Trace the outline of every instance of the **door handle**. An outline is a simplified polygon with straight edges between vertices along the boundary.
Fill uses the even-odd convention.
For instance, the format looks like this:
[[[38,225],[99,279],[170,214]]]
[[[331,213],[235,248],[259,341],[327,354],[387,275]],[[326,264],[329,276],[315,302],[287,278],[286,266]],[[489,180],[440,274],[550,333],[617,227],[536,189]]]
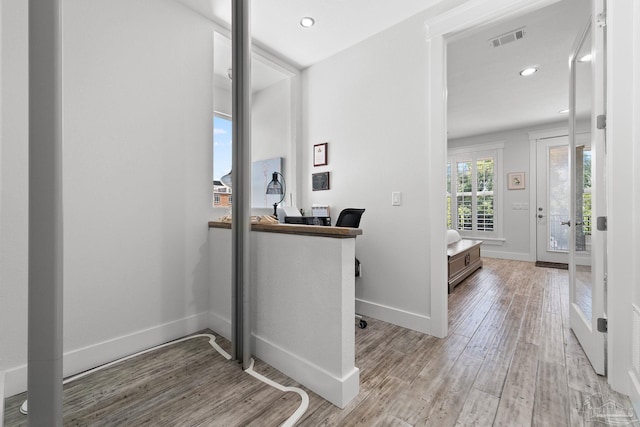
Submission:
[[[571,221],[569,220],[565,221],[564,221],[559,224],[564,225],[565,225],[570,227],[571,225]]]

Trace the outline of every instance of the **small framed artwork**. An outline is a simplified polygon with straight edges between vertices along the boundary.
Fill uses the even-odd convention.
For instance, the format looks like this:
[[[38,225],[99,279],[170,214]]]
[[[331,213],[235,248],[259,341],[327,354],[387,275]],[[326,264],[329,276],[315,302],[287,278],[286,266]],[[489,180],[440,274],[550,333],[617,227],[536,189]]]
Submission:
[[[324,172],[320,173],[316,173],[312,174],[312,191],[330,190],[329,172]]]
[[[328,165],[327,149],[328,151],[328,143],[322,143],[314,145],[314,153],[313,158],[314,162],[314,166],[319,166]]]
[[[513,172],[507,174],[508,186],[508,190],[518,190],[525,189],[525,172]]]

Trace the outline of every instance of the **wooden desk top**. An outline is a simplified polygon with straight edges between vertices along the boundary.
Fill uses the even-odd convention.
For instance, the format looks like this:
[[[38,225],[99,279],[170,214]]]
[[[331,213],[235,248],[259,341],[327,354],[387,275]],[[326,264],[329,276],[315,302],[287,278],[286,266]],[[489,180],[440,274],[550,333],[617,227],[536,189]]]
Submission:
[[[322,226],[309,225],[281,224],[251,223],[251,231],[278,233],[311,236],[338,238],[354,238],[359,235],[363,235],[362,229],[344,227]],[[210,228],[220,228],[231,229],[231,222],[211,221],[208,224]]]

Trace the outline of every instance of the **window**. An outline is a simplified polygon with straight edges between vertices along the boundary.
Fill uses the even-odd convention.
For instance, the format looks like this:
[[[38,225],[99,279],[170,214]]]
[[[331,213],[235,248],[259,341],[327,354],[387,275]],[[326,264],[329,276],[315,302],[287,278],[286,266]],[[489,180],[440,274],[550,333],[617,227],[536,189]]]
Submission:
[[[232,122],[231,117],[223,114],[215,112],[213,119],[213,180],[216,181],[231,171],[232,161]]]
[[[232,122],[230,116],[215,112],[213,119],[213,207],[223,207],[231,205],[230,197],[231,198],[232,189],[225,186],[221,180],[223,176],[231,172],[232,164]],[[220,196],[225,193],[225,197]]]
[[[486,145],[473,147],[467,147],[449,150],[449,157],[447,167],[447,224],[449,228],[456,229],[463,235],[477,237],[499,238],[499,234],[498,173],[503,144],[494,144],[490,146]]]

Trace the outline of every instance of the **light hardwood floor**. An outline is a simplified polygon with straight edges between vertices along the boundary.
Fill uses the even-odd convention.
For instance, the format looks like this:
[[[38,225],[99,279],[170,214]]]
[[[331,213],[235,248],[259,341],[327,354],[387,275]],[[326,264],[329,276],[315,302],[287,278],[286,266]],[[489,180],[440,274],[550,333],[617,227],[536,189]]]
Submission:
[[[484,258],[484,267],[455,288],[449,298],[449,337],[440,339],[373,319],[365,330],[356,329],[356,366],[360,367],[361,391],[354,401],[341,411],[309,390],[310,406],[298,425],[304,426],[471,426],[557,426],[606,425],[607,417],[638,426],[628,398],[611,390],[605,379],[595,374],[568,324],[568,288],[566,271],[536,267],[531,263]],[[299,404],[300,398],[292,393],[281,393],[246,378],[234,363],[217,360],[212,365],[210,349],[195,344],[190,348],[165,354],[151,353],[136,365],[114,367],[114,371],[95,378],[88,377],[65,386],[65,425],[210,425],[214,426],[279,425]],[[25,425],[25,417],[16,414],[24,395],[6,399],[5,426]],[[285,385],[299,385],[274,369],[258,361],[255,370]],[[159,364],[161,359],[170,366],[168,374]],[[224,348],[230,343],[218,338]],[[116,392],[126,390],[124,397]]]

